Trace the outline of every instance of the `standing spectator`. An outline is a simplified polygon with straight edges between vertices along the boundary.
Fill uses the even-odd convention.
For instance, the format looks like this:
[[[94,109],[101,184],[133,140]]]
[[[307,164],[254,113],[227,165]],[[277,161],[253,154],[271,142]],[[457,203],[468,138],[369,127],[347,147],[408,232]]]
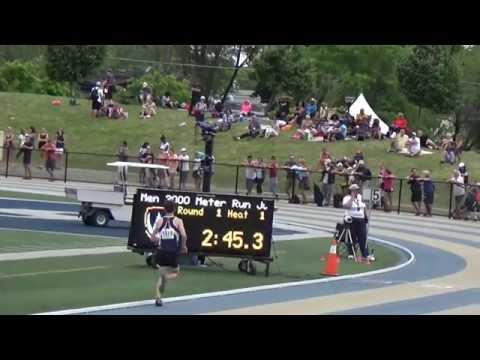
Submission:
[[[34,149],[32,138],[28,137],[22,146],[21,150],[23,153],[23,162],[25,174],[26,175],[22,178],[28,180],[32,178],[31,171],[31,166],[32,152]]]
[[[318,109],[316,101],[314,98],[312,98],[309,103],[306,107],[306,115],[308,115],[312,118],[314,118],[317,113]]]
[[[138,158],[139,162],[144,164],[146,161],[148,151],[150,148],[149,142],[145,142],[141,147],[139,151]],[[146,169],[144,168],[140,168],[139,171],[139,183],[143,185],[147,184],[146,183]]]
[[[291,168],[296,165],[297,165],[294,154],[290,154],[287,162],[285,162],[284,167],[286,170],[286,192],[289,199],[293,196],[293,194],[295,191],[295,173]]]
[[[420,216],[421,214],[422,189],[421,185],[420,178],[421,177],[416,174],[416,169],[412,168],[410,172],[410,176],[407,179],[411,189],[411,201],[413,206],[415,210],[415,216]]]
[[[329,152],[328,152],[326,148],[322,148],[322,150],[320,154],[320,157],[317,163],[316,170],[323,170],[325,166],[325,162],[328,158],[329,159],[331,160],[331,156]]]
[[[45,167],[50,177],[49,180],[51,182],[55,180],[54,175],[56,155],[56,147],[53,143],[51,139],[48,139],[46,144],[43,146],[44,156],[46,163]]]
[[[146,104],[148,99],[150,99],[152,96],[152,90],[150,86],[149,86],[147,82],[145,82],[142,84],[142,88],[139,95],[139,100],[142,105],[142,106]]]
[[[146,174],[146,183],[148,187],[155,187],[156,178],[156,174],[155,169],[147,168],[145,172]],[[145,164],[154,164],[154,155],[151,148],[149,146],[148,148],[145,157]]]
[[[328,116],[328,108],[327,103],[323,102],[319,110],[319,116],[320,120],[327,120]]]
[[[477,186],[470,186],[468,191],[465,197],[465,202],[464,200],[466,214],[465,219],[467,220],[471,220],[478,221],[479,218],[477,214],[475,214],[476,206],[478,206],[477,199],[479,190],[478,190]]]
[[[309,179],[309,169],[305,159],[301,158],[300,158],[297,166],[293,166],[296,173],[296,176],[298,180],[298,186],[299,192],[302,198],[302,203],[305,204],[307,203],[307,199],[306,192],[310,190]]]
[[[356,180],[362,192],[364,188],[370,188],[370,183],[372,175],[372,174],[369,168],[365,166],[364,160],[360,160],[358,163],[358,166],[356,170],[356,176],[357,174]]]
[[[268,168],[269,168],[269,189],[273,196],[278,199],[277,189],[278,181],[278,164],[276,160],[275,156],[271,156],[271,161]]]
[[[200,99],[200,101],[195,105],[194,110],[195,118],[197,122],[201,122],[205,121],[205,112],[207,111],[207,107],[206,100],[205,96],[201,96]]]
[[[397,133],[402,129],[406,131],[408,130],[408,121],[405,117],[403,113],[399,112],[397,116],[393,121],[391,128],[391,132],[395,132]]]
[[[458,170],[453,171],[453,177],[449,181],[452,185],[452,189],[455,202],[455,208],[453,212],[453,216],[456,220],[461,217],[461,209],[464,203],[465,191],[464,179]]]
[[[37,137],[37,133],[35,128],[34,126],[30,126],[28,133],[28,134],[25,135],[29,137],[32,139],[32,144],[35,148],[35,142]]]
[[[167,153],[170,149],[170,145],[168,141],[166,139],[165,135],[162,134],[160,139],[160,143],[159,150],[162,151],[167,151]]]
[[[202,187],[203,171],[202,163],[205,156],[202,152],[197,151],[195,157],[193,161],[192,170],[192,175],[194,180],[195,190],[200,193]]]
[[[325,162],[324,168],[321,174],[322,178],[322,190],[324,197],[324,206],[329,206],[332,199],[334,190],[335,182],[335,167],[330,159],[326,159]]]
[[[113,106],[113,93],[115,92],[115,88],[116,82],[112,69],[108,69],[106,74],[106,78],[103,85],[105,96],[105,102],[107,106],[112,104]]]
[[[410,139],[408,140],[407,145],[408,156],[413,157],[419,156],[421,153],[421,147],[420,140],[417,136],[415,132],[414,131],[411,135]]]
[[[56,133],[56,147],[58,155],[57,160],[61,163],[62,156],[65,151],[65,140],[64,129],[59,129]]]
[[[39,133],[38,138],[38,149],[41,150],[42,148],[46,143],[49,137],[49,135],[46,129],[44,128],[41,129],[43,130]]]
[[[173,147],[170,147],[168,154],[169,177],[170,181],[169,186],[170,190],[175,188],[175,179],[177,175],[177,172],[179,165],[178,155],[175,152]]]
[[[99,112],[102,108],[103,104],[104,95],[103,91],[101,87],[101,83],[97,82],[95,87],[92,88],[90,94],[90,99],[92,102],[92,109],[91,116],[92,118],[96,118],[99,116]]]
[[[461,176],[463,177],[465,186],[469,185],[469,175],[466,166],[462,161],[458,166],[458,171],[459,171]]]
[[[192,87],[192,94],[190,106],[190,114],[191,116],[195,116],[195,108],[196,104],[200,101],[201,93],[201,89],[199,85],[198,84],[194,84]]]
[[[13,135],[11,127],[7,127],[6,131],[5,129],[5,134],[3,148],[4,146],[4,151],[6,151],[6,160],[13,164],[14,152],[15,148],[14,141],[14,135]]]
[[[373,121],[373,123],[371,129],[371,138],[381,140],[383,137],[381,130],[380,125],[379,119],[375,118]]]
[[[266,168],[265,170],[266,165],[263,160],[263,158],[259,158],[257,161],[256,166],[256,186],[257,194],[262,194],[263,192],[263,188],[262,188],[265,178],[266,172]]]
[[[169,171],[166,169],[158,169],[157,173],[159,182],[158,186],[162,189],[163,189],[167,188],[169,183]],[[164,166],[169,166],[169,153],[165,150],[160,150],[159,154],[158,155],[158,164]]]
[[[19,148],[22,148],[26,138],[26,133],[25,129],[21,129],[20,132],[20,134],[18,136],[18,144]]]
[[[180,190],[186,190],[186,186],[188,178],[188,174],[190,169],[189,163],[190,159],[186,148],[182,148],[181,151],[180,156],[178,156],[178,160],[180,161]]]
[[[128,162],[129,154],[128,149],[128,145],[126,141],[123,141],[119,147],[117,151],[117,153],[118,161],[123,162]],[[123,185],[127,185],[127,166],[119,166],[118,169],[119,182]]]
[[[384,211],[387,212],[391,212],[392,202],[392,196],[394,189],[394,179],[395,177],[391,171],[387,168],[383,169],[380,175],[381,175],[382,184],[381,186],[383,194],[383,199]]]
[[[423,176],[422,180],[423,184],[423,194],[424,198],[425,212],[423,215],[425,217],[431,217],[432,215],[432,210],[434,199],[435,186],[431,179],[429,170],[424,170],[423,172]]]
[[[252,155],[247,155],[247,159],[244,163],[245,168],[246,188],[246,194],[247,196],[251,194],[253,187],[255,183],[257,174],[256,171],[256,161],[254,161]]]

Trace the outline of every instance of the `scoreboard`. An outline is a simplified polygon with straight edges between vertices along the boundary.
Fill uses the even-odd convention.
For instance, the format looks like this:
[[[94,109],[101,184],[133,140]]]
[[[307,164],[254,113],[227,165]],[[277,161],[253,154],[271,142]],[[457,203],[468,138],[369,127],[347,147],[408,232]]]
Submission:
[[[132,249],[146,250],[153,249],[153,244],[149,241],[156,220],[163,215],[164,211],[163,205],[164,201],[171,200],[176,204],[175,215],[183,220],[187,236],[187,245],[189,253],[193,253],[209,255],[260,258],[270,258],[274,205],[274,200],[257,197],[213,194],[209,193],[203,194],[163,190],[147,190],[139,189],[134,196],[131,225],[128,244]]]

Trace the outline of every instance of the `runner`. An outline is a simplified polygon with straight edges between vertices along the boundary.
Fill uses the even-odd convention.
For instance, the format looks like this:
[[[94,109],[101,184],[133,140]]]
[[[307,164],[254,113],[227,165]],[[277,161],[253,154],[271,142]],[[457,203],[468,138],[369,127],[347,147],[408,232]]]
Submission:
[[[157,248],[155,256],[155,260],[160,274],[156,287],[156,306],[163,306],[162,297],[165,291],[167,280],[174,280],[179,274],[180,269],[178,263],[178,257],[180,253],[186,254],[188,250],[186,246],[187,237],[183,222],[180,218],[174,216],[175,206],[171,200],[164,203],[165,215],[157,220],[151,235],[151,240]]]

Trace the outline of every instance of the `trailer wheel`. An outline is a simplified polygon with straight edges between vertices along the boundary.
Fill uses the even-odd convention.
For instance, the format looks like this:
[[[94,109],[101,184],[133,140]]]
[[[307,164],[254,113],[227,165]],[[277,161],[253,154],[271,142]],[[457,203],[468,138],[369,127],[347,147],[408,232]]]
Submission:
[[[82,216],[82,220],[84,224],[88,226],[92,226],[94,225],[93,221],[92,216]]]
[[[253,275],[251,276],[256,275],[256,267],[253,262],[254,261],[248,261],[247,274],[251,275]]]
[[[108,224],[109,220],[110,220],[109,215],[106,211],[102,210],[97,210],[92,216],[92,221],[94,225],[100,227],[104,227]]]

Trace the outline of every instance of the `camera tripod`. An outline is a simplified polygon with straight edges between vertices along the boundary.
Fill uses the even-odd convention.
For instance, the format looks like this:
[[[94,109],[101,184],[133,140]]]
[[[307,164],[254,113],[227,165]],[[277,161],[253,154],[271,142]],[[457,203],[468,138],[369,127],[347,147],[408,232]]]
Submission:
[[[344,221],[344,226],[340,233],[339,234],[337,230],[337,240],[341,243],[342,243],[342,239],[344,239],[344,243],[347,249],[347,253],[349,253],[351,248],[355,262],[357,263],[358,261],[356,253],[356,244],[354,244],[351,232],[351,223],[345,222]]]

